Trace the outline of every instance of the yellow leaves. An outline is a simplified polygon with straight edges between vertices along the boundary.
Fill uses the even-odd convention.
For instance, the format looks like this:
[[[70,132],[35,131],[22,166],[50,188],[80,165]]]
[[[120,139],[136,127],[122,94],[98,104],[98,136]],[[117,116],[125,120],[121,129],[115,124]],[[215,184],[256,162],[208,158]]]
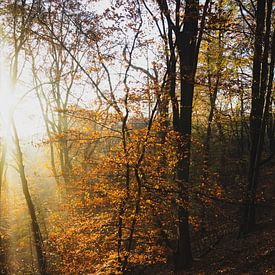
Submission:
[[[195,231],[199,231],[200,227],[200,223],[197,217],[191,216],[189,216],[189,225],[190,223],[193,227]]]
[[[91,200],[91,205],[95,206],[93,207],[100,205],[104,205],[106,202],[107,201],[103,198],[98,197]]]
[[[51,253],[55,253],[57,261],[55,263],[64,274],[70,274],[75,271],[79,274],[116,274],[118,265],[117,256],[119,221],[121,225],[121,243],[120,254],[123,258],[126,252],[126,244],[134,223],[134,231],[133,238],[135,243],[129,256],[129,264],[160,263],[165,262],[167,252],[161,239],[161,233],[155,217],[163,219],[163,229],[169,232],[172,223],[176,222],[176,215],[171,214],[177,190],[177,185],[172,178],[178,159],[176,151],[180,138],[178,134],[167,128],[166,139],[162,140],[159,133],[163,130],[163,120],[161,119],[155,121],[150,132],[148,132],[147,121],[139,116],[129,118],[125,135],[121,132],[121,118],[111,113],[108,117],[105,113],[75,108],[71,108],[66,112],[75,118],[74,128],[57,138],[65,138],[72,142],[72,153],[77,156],[72,162],[71,176],[73,180],[67,186],[67,204],[63,205],[64,216],[55,218],[53,222],[56,226],[50,233]],[[136,100],[138,95],[129,99]],[[72,271],[74,266],[76,270]]]
[[[214,186],[216,187],[215,194],[217,198],[221,198],[222,196],[222,191],[223,191],[221,186],[219,185]]]

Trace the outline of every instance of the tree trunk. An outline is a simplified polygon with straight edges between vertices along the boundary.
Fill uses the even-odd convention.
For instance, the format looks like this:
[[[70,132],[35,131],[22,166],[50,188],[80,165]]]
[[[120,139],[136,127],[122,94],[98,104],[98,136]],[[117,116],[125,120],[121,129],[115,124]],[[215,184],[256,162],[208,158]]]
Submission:
[[[242,236],[250,232],[255,227],[255,203],[258,184],[261,157],[269,108],[272,89],[274,66],[274,32],[273,34],[272,43],[270,43],[271,11],[272,13],[272,0],[257,0],[256,26],[255,39],[253,66],[252,102],[250,120],[250,134],[251,138],[250,159],[248,175],[248,181],[246,195],[245,193],[243,216],[240,225],[239,235]],[[267,63],[270,56],[271,62]]]
[[[192,261],[192,255],[189,230],[188,195],[188,188],[190,164],[191,146],[192,122],[192,110],[194,86],[194,78],[196,69],[194,66],[197,58],[196,54],[198,25],[198,11],[199,5],[198,1],[191,1],[186,3],[185,11],[186,17],[183,29],[177,36],[177,44],[176,44],[179,56],[180,76],[180,91],[181,95],[179,123],[178,127],[181,138],[179,146],[180,156],[177,169],[177,176],[182,204],[178,208],[179,229],[178,245],[175,258],[175,266],[176,270],[181,270],[191,265]]]
[[[173,127],[180,137],[177,145],[178,161],[176,169],[177,171],[176,179],[180,194],[180,203],[178,207],[178,246],[174,256],[175,260],[175,270],[181,270],[191,265],[192,261],[192,255],[189,231],[188,196],[188,188],[190,163],[192,124],[192,110],[194,86],[194,81],[196,72],[199,50],[203,32],[205,25],[205,20],[210,0],[206,0],[204,6],[199,35],[198,32],[199,6],[199,1],[195,0],[185,1],[185,5],[179,0],[175,1],[175,18],[174,22],[170,15],[172,10],[169,7],[167,0],[157,1],[162,14],[167,19],[167,39],[169,47],[170,55],[167,62],[167,69],[168,79],[167,84],[169,89],[173,115]],[[179,80],[180,86],[180,95],[179,100],[176,94],[176,66],[178,60],[179,62],[180,76]],[[184,20],[181,16],[181,12],[184,8]],[[176,49],[178,53],[179,60],[176,59]]]
[[[2,207],[2,203],[3,190],[4,178],[6,159],[7,145],[5,141],[4,141],[2,145],[1,159],[0,162],[0,219],[1,231],[4,230],[3,227],[3,221],[2,216],[3,218]],[[6,274],[7,272],[6,263],[7,265],[6,259],[7,261],[5,244],[5,239],[1,236],[5,236],[3,232],[0,232],[1,233],[0,238],[0,273],[2,274]]]
[[[18,135],[15,123],[13,119],[14,118],[11,118],[11,122],[13,131],[13,136],[16,148],[16,159],[18,170],[20,176],[23,192],[31,219],[31,226],[34,239],[35,247],[37,256],[39,273],[42,275],[47,274],[46,269],[46,260],[43,251],[43,241],[39,225],[38,223],[34,205],[29,191],[27,179],[26,178],[24,165],[23,161],[23,157],[21,149]]]

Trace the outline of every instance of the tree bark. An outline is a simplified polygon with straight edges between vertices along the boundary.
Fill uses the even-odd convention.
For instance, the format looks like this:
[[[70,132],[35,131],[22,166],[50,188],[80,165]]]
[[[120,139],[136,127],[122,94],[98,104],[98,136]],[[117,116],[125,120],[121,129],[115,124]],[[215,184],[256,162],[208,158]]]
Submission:
[[[18,170],[20,176],[23,192],[31,219],[31,226],[34,239],[35,247],[37,256],[38,264],[38,268],[41,275],[47,274],[46,269],[46,260],[45,256],[43,252],[43,241],[39,225],[38,223],[34,205],[29,191],[28,183],[26,178],[22,152],[21,150],[20,143],[15,123],[13,119],[14,118],[11,118],[11,122],[13,131],[13,136],[16,148],[16,159]]]
[[[168,29],[168,35],[167,39],[170,52],[169,60],[167,65],[168,83],[172,105],[173,119],[173,127],[180,137],[177,145],[178,157],[176,181],[177,181],[180,194],[180,203],[178,207],[178,242],[177,249],[174,256],[175,262],[175,269],[178,271],[190,266],[192,262],[192,256],[189,230],[188,195],[188,189],[191,147],[192,123],[192,111],[194,87],[194,82],[198,59],[199,50],[205,23],[205,19],[209,2],[208,0],[205,3],[201,21],[200,32],[198,32],[199,8],[199,0],[193,0],[185,1],[185,5],[179,0],[175,4],[175,20],[173,21],[170,15],[171,11],[166,0],[162,1],[158,0],[158,4],[162,14],[166,18]],[[179,73],[180,93],[179,100],[176,94],[176,65],[179,61]],[[184,19],[180,18],[181,9],[184,9],[185,14]],[[178,54],[178,61],[176,58],[176,50]]]
[[[199,1],[186,1],[185,12],[185,20],[183,30],[177,33],[176,44],[179,57],[180,79],[180,108],[179,121],[175,128],[180,134],[181,139],[179,143],[179,149],[180,155],[177,170],[177,178],[180,192],[181,202],[182,203],[179,207],[178,212],[179,224],[178,228],[179,232],[178,239],[178,245],[175,257],[175,266],[176,270],[181,270],[191,265],[192,261],[192,256],[188,218],[189,220],[188,205],[188,188],[190,164],[191,146],[192,122],[192,111],[194,87],[194,78],[196,70],[195,61],[197,58],[196,54],[198,27],[199,5]]]
[[[0,164],[0,225],[3,225],[3,221],[2,216],[3,218],[2,206],[3,186],[5,181],[4,180],[5,169],[6,159],[7,146],[6,141],[3,141],[2,148]],[[7,264],[6,250],[5,245],[5,241],[3,237],[2,236],[4,235],[3,232],[0,232],[1,233],[0,240],[0,273],[2,274],[6,274],[7,272],[6,264]],[[3,227],[1,226],[2,230],[1,231],[3,230]]]
[[[243,210],[243,214],[240,225],[239,235],[240,237],[250,232],[255,227],[255,203],[259,177],[260,164],[266,127],[269,108],[272,89],[274,66],[274,31],[273,33],[272,42],[270,43],[271,20],[272,4],[272,0],[257,0],[256,24],[255,39],[253,63],[252,103],[250,117],[250,135],[251,139],[250,158],[247,188],[244,199],[245,205]],[[270,58],[271,61],[268,65],[268,60]]]

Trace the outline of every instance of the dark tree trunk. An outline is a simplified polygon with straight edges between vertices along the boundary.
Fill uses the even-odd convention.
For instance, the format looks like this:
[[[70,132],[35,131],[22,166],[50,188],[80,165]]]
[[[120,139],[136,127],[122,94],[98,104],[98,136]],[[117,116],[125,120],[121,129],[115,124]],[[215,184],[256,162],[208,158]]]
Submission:
[[[7,145],[5,141],[4,141],[2,145],[2,149],[0,163],[0,219],[1,231],[3,230],[3,221],[2,217],[3,217],[2,207],[3,187],[5,181],[4,180],[5,169],[6,159]],[[0,273],[2,274],[6,274],[7,272],[7,261],[5,243],[5,239],[1,236],[4,236],[3,232],[1,232],[0,239]]]
[[[205,20],[210,0],[205,1],[203,12],[201,20],[200,32],[198,34],[199,6],[199,0],[193,0],[184,1],[175,0],[174,13],[174,21],[170,15],[173,9],[169,7],[168,1],[164,0],[157,0],[162,16],[166,17],[167,25],[167,29],[166,46],[169,45],[169,58],[167,58],[167,72],[168,78],[167,85],[169,89],[173,115],[173,125],[174,131],[178,133],[179,139],[177,146],[178,159],[176,180],[178,184],[180,196],[180,203],[178,207],[178,245],[175,254],[175,270],[181,270],[191,265],[192,261],[192,256],[189,229],[188,198],[188,189],[190,162],[192,123],[192,110],[194,87],[194,82],[198,59],[199,50],[205,25]],[[176,74],[177,64],[179,64],[179,71],[180,96],[176,96],[176,85],[177,87]],[[178,60],[176,57],[176,50],[178,54]],[[184,9],[184,17],[181,16]]]
[[[251,140],[250,157],[248,176],[248,182],[244,202],[243,216],[240,225],[239,235],[242,236],[250,232],[255,227],[255,203],[257,190],[261,157],[262,152],[267,120],[270,102],[272,87],[274,67],[274,32],[273,34],[272,43],[270,43],[272,0],[258,0],[257,3],[256,22],[255,41],[253,63],[252,101],[250,119],[250,136]],[[268,60],[270,58],[271,61],[268,65]]]
[[[275,119],[274,112],[272,107],[272,103],[274,104],[272,101],[270,104],[270,108],[268,116],[267,131],[268,138],[269,140],[269,152],[271,157],[274,156],[275,152]]]
[[[198,26],[199,5],[198,1],[186,1],[185,14],[185,20],[183,30],[178,33],[176,45],[179,57],[180,77],[180,110],[179,121],[175,128],[180,134],[181,139],[179,145],[180,158],[178,164],[177,171],[177,176],[182,204],[179,207],[178,213],[179,223],[179,227],[178,245],[175,257],[175,266],[176,270],[180,270],[191,265],[192,261],[192,255],[189,230],[188,196],[188,188],[190,164],[191,145],[192,123],[192,110],[194,86],[195,66],[197,42]]]
[[[38,223],[34,205],[29,191],[27,179],[26,178],[24,165],[23,161],[23,157],[18,136],[17,131],[13,117],[11,120],[13,130],[14,138],[16,149],[16,159],[18,170],[20,176],[23,192],[31,219],[31,226],[34,239],[34,241],[37,257],[39,273],[42,275],[47,274],[46,269],[46,261],[45,256],[43,252],[43,241],[39,225]]]

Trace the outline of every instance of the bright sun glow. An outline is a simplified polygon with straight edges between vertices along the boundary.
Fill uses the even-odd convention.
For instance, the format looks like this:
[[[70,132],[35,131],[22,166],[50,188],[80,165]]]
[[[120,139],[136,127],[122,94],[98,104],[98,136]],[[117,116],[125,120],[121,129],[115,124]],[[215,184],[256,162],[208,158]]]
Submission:
[[[16,102],[15,101],[14,94],[12,93],[11,84],[10,78],[6,68],[5,63],[4,57],[1,52],[0,57],[0,99],[1,97],[0,104],[0,114],[1,136],[4,135],[7,139],[7,133],[9,129],[10,112],[11,112],[14,107]]]
[[[20,138],[24,138],[33,136],[39,132],[41,133],[43,130],[41,127],[40,118],[40,110],[37,102],[33,96],[29,97],[24,95],[28,95],[28,89],[23,85],[18,82],[13,90],[12,86],[11,79],[9,72],[9,63],[5,57],[2,50],[0,53],[0,136],[10,142],[11,137],[10,117],[12,113]]]

